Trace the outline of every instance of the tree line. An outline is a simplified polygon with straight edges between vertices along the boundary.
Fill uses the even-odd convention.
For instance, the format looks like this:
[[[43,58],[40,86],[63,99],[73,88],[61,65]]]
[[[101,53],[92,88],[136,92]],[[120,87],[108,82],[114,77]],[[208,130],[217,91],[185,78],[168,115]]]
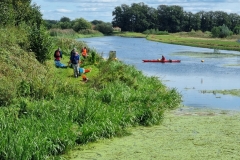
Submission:
[[[233,13],[227,14],[226,12],[220,11],[208,11],[210,12],[201,11],[194,14],[193,13],[184,11],[182,7],[175,5],[171,6],[163,5],[158,5],[157,9],[148,6],[141,2],[142,3],[135,3],[131,4],[131,6],[124,4],[120,6],[115,7],[115,10],[111,13],[114,17],[112,22],[113,26],[119,26],[123,32],[124,31],[143,32],[150,29],[154,29],[162,31],[166,31],[171,33],[182,32],[182,31],[187,32],[194,30],[200,30],[204,32],[207,31],[211,31],[215,27],[224,26],[228,28],[235,34],[240,34],[240,15]]]
[[[49,29],[57,28],[62,29],[72,29],[76,32],[79,33],[83,33],[85,29],[86,30],[96,30],[104,34],[108,34],[112,33],[113,29],[112,28],[112,24],[107,22],[104,22],[100,20],[94,20],[90,22],[89,22],[83,18],[77,18],[73,20],[67,17],[63,17],[59,20],[45,20],[45,24],[48,30]]]

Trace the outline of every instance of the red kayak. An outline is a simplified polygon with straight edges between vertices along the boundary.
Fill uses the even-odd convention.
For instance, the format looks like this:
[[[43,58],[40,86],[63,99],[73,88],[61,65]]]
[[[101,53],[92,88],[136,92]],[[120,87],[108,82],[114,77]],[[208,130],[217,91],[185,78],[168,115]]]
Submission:
[[[181,62],[181,60],[170,60],[172,59],[166,60],[156,59],[154,60],[141,60],[144,62],[155,62],[168,63],[168,62],[170,63],[174,62],[173,63],[177,62]]]

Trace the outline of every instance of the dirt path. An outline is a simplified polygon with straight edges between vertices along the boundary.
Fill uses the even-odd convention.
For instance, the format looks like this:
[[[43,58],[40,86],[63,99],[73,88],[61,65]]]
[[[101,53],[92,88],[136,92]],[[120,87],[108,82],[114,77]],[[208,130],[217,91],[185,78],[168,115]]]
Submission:
[[[132,129],[130,136],[100,141],[83,147],[79,150],[76,150],[71,153],[71,160],[87,160],[91,159],[98,160],[154,160],[152,159],[161,160],[217,160],[240,159],[240,115],[238,112],[214,111],[201,110],[179,109],[166,114],[165,118],[162,125],[150,127],[139,127]]]

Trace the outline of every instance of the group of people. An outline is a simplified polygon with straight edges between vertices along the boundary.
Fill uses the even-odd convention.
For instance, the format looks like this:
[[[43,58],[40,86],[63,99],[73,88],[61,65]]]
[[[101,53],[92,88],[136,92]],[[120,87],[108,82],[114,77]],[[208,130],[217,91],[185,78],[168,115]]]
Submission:
[[[73,68],[74,77],[78,78],[81,74],[90,72],[92,70],[90,69],[85,69],[80,67],[80,63],[81,61],[79,53],[76,51],[76,47],[75,49],[74,47],[70,54],[70,58],[68,64],[68,66],[61,63],[62,53],[61,49],[59,47],[55,52],[54,54],[55,62],[56,67],[61,68],[67,68],[69,66]],[[87,58],[88,54],[87,53],[87,48],[85,47],[83,48],[82,49],[82,56],[84,59]],[[89,79],[84,75],[82,76],[83,80],[83,81],[87,81]]]

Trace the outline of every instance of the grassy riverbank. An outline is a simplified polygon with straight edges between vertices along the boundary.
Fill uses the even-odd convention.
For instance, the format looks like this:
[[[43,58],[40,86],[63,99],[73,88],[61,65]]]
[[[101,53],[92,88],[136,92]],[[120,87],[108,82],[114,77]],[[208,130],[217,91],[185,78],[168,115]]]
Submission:
[[[115,35],[126,37],[146,38],[146,39],[159,42],[173,44],[190,46],[208,48],[218,49],[225,50],[231,50],[240,51],[240,43],[238,40],[240,39],[240,35],[236,35],[231,37],[221,39],[219,38],[211,38],[209,33],[196,32],[192,32],[186,33],[184,32],[165,35],[151,35],[153,34],[146,35],[141,33],[127,32],[120,32],[122,33],[118,33]]]
[[[81,145],[101,139],[122,136],[128,134],[127,128],[137,126],[150,126],[162,123],[164,112],[178,107],[181,102],[181,96],[176,89],[168,88],[159,81],[157,77],[146,77],[132,66],[128,66],[117,60],[103,60],[100,55],[90,48],[88,60],[83,60],[81,67],[92,69],[93,70],[85,75],[90,79],[87,83],[83,82],[81,78],[74,78],[72,68],[55,68],[53,59],[42,64],[37,61],[33,52],[27,50],[29,42],[28,43],[24,29],[21,33],[18,28],[8,28],[0,33],[1,37],[0,62],[0,102],[1,106],[0,111],[0,137],[1,141],[0,150],[0,160],[17,159],[58,159],[61,155],[66,153],[77,145]],[[55,49],[59,46],[63,51],[63,58],[62,62],[66,64],[69,60],[69,55],[72,48],[76,47],[78,51],[87,44],[70,39],[62,38],[53,38],[52,56]]]

